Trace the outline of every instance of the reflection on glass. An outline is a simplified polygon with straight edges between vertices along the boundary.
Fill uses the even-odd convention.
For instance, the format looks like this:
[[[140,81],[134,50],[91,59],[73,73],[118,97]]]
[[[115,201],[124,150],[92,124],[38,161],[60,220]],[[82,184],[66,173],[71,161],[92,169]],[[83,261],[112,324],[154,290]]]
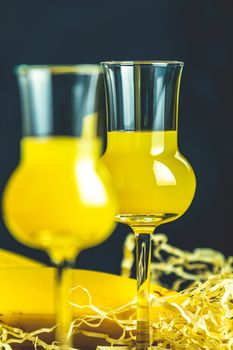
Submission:
[[[174,186],[178,183],[176,183],[176,179],[174,175],[170,169],[168,169],[170,168],[161,162],[156,160],[154,162],[153,168],[155,176],[155,179],[158,186]]]

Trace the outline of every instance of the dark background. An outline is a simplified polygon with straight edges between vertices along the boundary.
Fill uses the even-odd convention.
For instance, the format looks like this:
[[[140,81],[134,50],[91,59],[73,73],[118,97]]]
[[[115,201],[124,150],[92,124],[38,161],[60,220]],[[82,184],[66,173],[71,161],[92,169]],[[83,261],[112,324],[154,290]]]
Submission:
[[[184,216],[177,221],[160,227],[158,231],[168,234],[171,243],[185,249],[208,246],[221,251],[227,255],[233,255],[232,236],[232,202],[233,120],[232,104],[233,100],[233,0],[146,0],[142,1],[130,0],[39,0],[0,0],[0,184],[1,194],[9,176],[17,164],[19,157],[19,143],[21,130],[19,102],[16,81],[11,68],[17,64],[50,64],[97,63],[103,60],[163,59],[168,60],[180,60],[185,62],[181,87],[179,115],[179,138],[180,150],[189,160],[195,171],[197,179],[197,190],[195,198],[191,206]],[[78,267],[120,273],[121,246],[129,229],[121,224],[108,241],[98,247],[83,252],[78,260]],[[46,254],[23,246],[11,237],[1,219],[0,226],[2,248],[11,250],[48,262]]]

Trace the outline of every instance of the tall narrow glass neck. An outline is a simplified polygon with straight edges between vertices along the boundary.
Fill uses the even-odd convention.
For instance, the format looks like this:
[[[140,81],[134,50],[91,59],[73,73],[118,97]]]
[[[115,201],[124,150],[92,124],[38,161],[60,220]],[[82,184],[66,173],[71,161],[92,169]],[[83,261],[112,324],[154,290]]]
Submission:
[[[108,120],[108,131],[155,131],[176,130],[177,128],[179,89],[183,63],[172,63],[164,62],[147,64],[141,63],[103,63],[104,74],[106,93]]]
[[[50,136],[83,136],[88,126],[88,132],[95,136],[103,136],[105,129],[105,117],[104,94],[103,75],[98,65],[79,65],[77,66],[62,66],[58,67],[54,66],[20,66],[17,70],[22,113],[23,136],[43,137]]]

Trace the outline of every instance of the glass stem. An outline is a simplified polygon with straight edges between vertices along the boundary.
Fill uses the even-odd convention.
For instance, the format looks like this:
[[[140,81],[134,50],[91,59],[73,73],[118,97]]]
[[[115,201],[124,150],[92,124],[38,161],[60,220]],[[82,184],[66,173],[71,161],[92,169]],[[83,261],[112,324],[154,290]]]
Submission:
[[[56,275],[55,303],[56,321],[57,325],[56,332],[56,339],[59,343],[59,348],[63,350],[68,349],[72,347],[72,338],[69,332],[70,327],[72,320],[72,311],[71,306],[68,301],[69,299],[69,292],[72,287],[73,281],[72,275],[72,271],[71,266],[72,268],[73,262],[71,261],[62,261],[61,263],[57,264]]]
[[[135,234],[136,244],[136,263],[137,285],[137,320],[136,343],[136,350],[145,350],[149,349],[151,344],[150,329],[150,314],[149,310],[150,294],[150,274],[151,252],[151,235],[155,229],[146,228],[148,233],[143,232],[146,230],[138,227],[133,228]]]

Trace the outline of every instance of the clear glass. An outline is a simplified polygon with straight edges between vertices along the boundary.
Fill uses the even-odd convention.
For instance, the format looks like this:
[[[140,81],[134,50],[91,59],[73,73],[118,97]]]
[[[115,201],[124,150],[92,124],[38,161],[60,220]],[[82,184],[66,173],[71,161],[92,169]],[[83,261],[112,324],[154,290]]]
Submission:
[[[151,235],[159,225],[177,219],[187,210],[193,198],[196,186],[195,175],[189,163],[181,154],[178,149],[177,137],[178,127],[178,104],[180,83],[183,63],[175,61],[137,61],[133,62],[102,62],[104,74],[108,120],[107,147],[104,157],[104,161],[111,173],[119,201],[119,210],[116,217],[117,221],[129,225],[134,231],[136,240],[137,284],[138,291],[137,296],[138,302],[136,348],[142,350],[150,348],[151,344],[149,311],[150,275]]]
[[[102,143],[101,138],[104,129],[105,117],[103,110],[103,77],[99,67],[95,65],[80,65],[75,66],[21,66],[16,69],[22,108],[23,134],[21,142],[21,152],[20,163],[10,178],[5,190],[3,200],[4,219],[9,229],[18,240],[29,246],[46,250],[57,267],[56,284],[56,300],[57,328],[56,337],[62,350],[72,346],[72,342],[69,330],[72,318],[70,307],[68,301],[68,293],[71,286],[71,272],[69,268],[78,253],[83,249],[99,244],[109,236],[114,226],[114,217],[116,209],[115,199],[106,170],[100,159]]]

